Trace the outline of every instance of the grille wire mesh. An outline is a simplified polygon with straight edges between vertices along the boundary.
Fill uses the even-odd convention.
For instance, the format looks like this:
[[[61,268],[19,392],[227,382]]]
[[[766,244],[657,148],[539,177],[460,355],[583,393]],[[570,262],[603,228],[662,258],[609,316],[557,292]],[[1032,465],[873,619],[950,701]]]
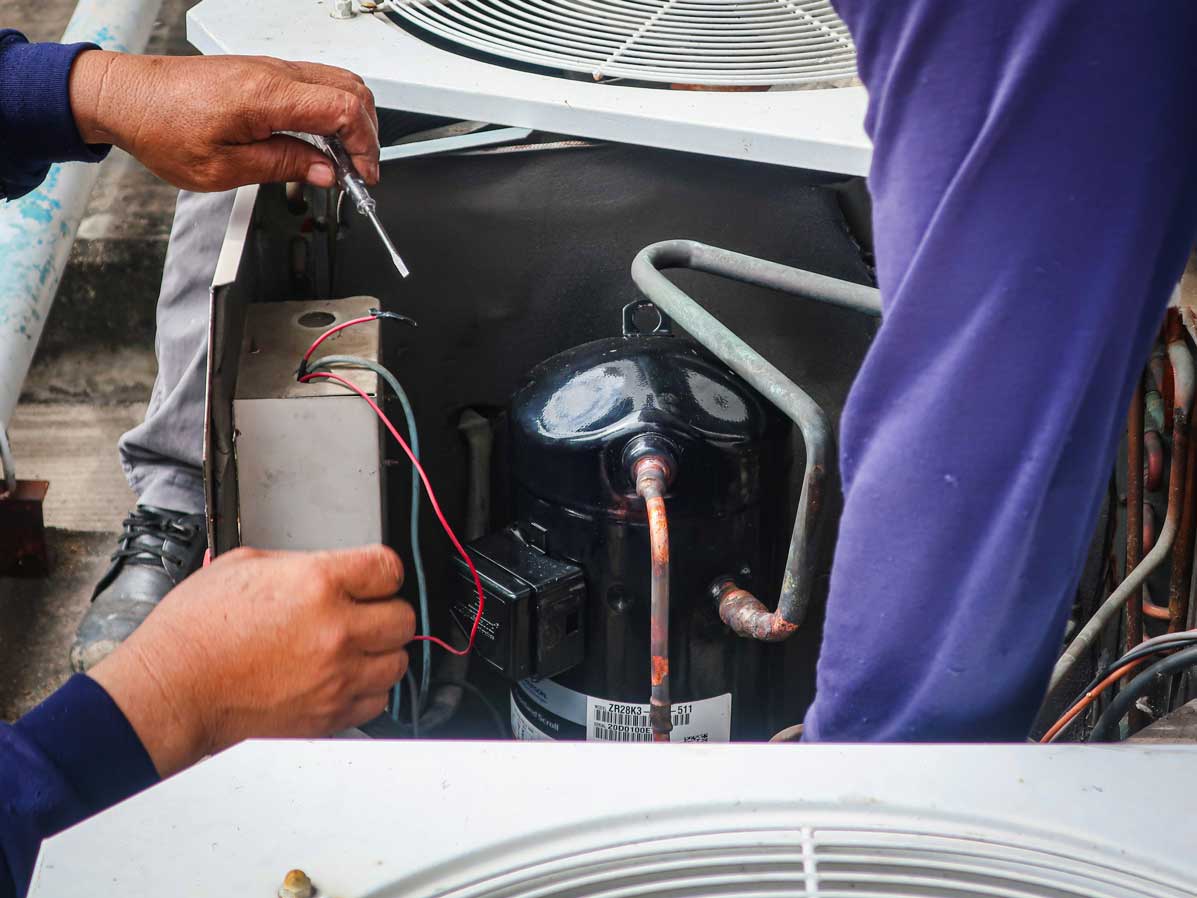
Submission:
[[[847,30],[827,0],[390,0],[390,8],[405,20],[448,41],[502,58],[589,75],[596,80],[624,78],[653,82],[722,87],[753,86],[808,86],[852,78],[855,73],[855,52]]]

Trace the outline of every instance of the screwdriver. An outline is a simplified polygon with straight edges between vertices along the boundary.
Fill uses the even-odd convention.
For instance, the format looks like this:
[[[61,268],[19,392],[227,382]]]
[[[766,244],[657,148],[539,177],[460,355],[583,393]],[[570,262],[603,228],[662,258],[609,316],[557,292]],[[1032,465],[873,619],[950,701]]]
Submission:
[[[375,200],[370,196],[364,181],[358,172],[339,138],[332,136],[313,135],[316,146],[328,155],[333,162],[337,180],[343,190],[350,198],[358,212],[370,220],[390,255],[394,265],[402,277],[408,277],[409,270],[400,256],[377,216]]]

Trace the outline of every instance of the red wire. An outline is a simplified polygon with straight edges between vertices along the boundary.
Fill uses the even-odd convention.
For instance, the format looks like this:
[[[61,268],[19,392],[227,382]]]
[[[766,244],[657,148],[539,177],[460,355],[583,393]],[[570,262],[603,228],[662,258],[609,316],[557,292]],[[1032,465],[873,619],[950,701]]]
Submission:
[[[378,316],[372,314],[367,316],[352,319],[329,329],[321,334],[311,345],[303,356],[303,362],[305,366],[316,348],[329,337],[340,331],[355,325],[374,321],[378,320]]]
[[[414,641],[426,640],[455,655],[464,656],[472,649],[483,614],[485,598],[480,578],[471,559],[460,543],[440,507],[427,475],[406,442],[382,410],[371,397],[360,388],[342,376],[329,372],[312,372],[300,378],[300,382],[307,382],[314,378],[323,378],[335,381],[350,389],[367,402],[405,452],[420,477],[439,522],[456,550],[466,563],[473,578],[478,597],[478,608],[474,618],[466,648],[459,650],[440,639],[431,635],[415,636]],[[355,323],[371,318],[347,322],[340,327],[347,327]],[[313,345],[313,350],[324,337]]]

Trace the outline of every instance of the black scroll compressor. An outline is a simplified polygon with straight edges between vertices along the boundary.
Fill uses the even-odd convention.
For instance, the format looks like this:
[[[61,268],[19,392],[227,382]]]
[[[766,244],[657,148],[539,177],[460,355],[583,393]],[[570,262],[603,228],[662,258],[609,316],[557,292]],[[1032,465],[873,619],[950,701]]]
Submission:
[[[509,415],[514,521],[468,546],[486,591],[485,613],[476,644],[478,653],[511,680],[511,721],[516,738],[650,741],[650,544],[645,507],[631,472],[638,457],[653,451],[669,458],[673,467],[667,493],[670,595],[668,630],[673,741],[765,740],[784,713],[780,706],[782,647],[737,637],[719,619],[711,585],[730,575],[764,594],[776,594],[785,550],[789,423],[748,385],[698,345],[670,333],[667,320],[645,333],[633,325],[640,301],[625,309],[623,335],[584,344],[549,359],[533,369],[511,400]],[[452,614],[467,629],[477,609],[471,577],[461,563]]]

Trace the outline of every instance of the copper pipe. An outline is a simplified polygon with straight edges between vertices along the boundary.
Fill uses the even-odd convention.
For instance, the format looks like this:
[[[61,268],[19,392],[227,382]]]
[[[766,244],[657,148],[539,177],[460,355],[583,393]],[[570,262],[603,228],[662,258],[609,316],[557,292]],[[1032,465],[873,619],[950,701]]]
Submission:
[[[1140,597],[1141,588],[1147,577],[1168,557],[1179,528],[1184,491],[1185,460],[1187,455],[1188,424],[1194,400],[1194,387],[1197,380],[1192,355],[1183,339],[1168,344],[1168,356],[1171,363],[1175,383],[1173,416],[1181,439],[1181,454],[1173,459],[1166,516],[1156,544],[1134,569],[1128,571],[1122,582],[1098,608],[1071,641],[1053,668],[1048,691],[1053,692],[1064,680],[1080,658],[1088,653],[1108,625],[1130,601]],[[1139,635],[1141,640],[1141,608],[1140,604]]]
[[[1152,600],[1149,588],[1144,586],[1143,590],[1142,605],[1142,611],[1144,616],[1157,620],[1170,620],[1171,616],[1169,606],[1157,604]]]
[[[1164,450],[1162,440],[1158,431],[1149,429],[1143,436],[1143,454],[1146,459],[1145,489],[1149,492],[1156,492],[1163,483],[1164,459]]]
[[[1156,604],[1153,599],[1150,587],[1144,583],[1141,593],[1141,600],[1142,614],[1146,617],[1158,620],[1170,620],[1169,606]],[[1152,505],[1145,501],[1142,506],[1143,524],[1142,551],[1146,553],[1150,552],[1156,543],[1155,514]],[[1179,543],[1173,542],[1173,561],[1175,564],[1175,553]]]
[[[1128,413],[1127,452],[1127,490],[1126,495],[1127,525],[1125,576],[1129,575],[1140,562],[1142,557],[1144,528],[1143,509],[1144,396],[1143,379],[1141,374],[1136,381]],[[1128,598],[1125,610],[1126,652],[1135,647],[1143,640],[1141,593],[1137,590]]]
[[[669,536],[664,497],[670,475],[670,465],[666,459],[656,454],[638,458],[633,467],[637,495],[645,500],[649,532],[651,560],[650,641],[651,667],[650,723],[654,742],[669,742],[672,728],[669,682]]]

